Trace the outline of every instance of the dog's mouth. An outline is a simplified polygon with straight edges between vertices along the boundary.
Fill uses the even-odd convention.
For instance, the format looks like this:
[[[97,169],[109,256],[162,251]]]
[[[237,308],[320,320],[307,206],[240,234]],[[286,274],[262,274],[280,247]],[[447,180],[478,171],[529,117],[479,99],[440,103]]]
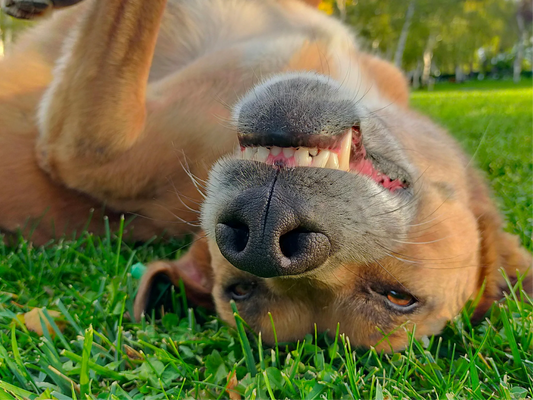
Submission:
[[[295,137],[294,143],[282,143],[287,146],[276,145],[274,140],[270,141],[263,136],[259,141],[257,136],[239,135],[240,146],[237,150],[235,156],[238,159],[262,162],[277,168],[313,167],[333,169],[360,174],[370,178],[379,185],[392,192],[408,188],[410,184],[409,175],[404,169],[380,155],[368,153],[363,143],[363,137],[359,126],[353,126],[345,131],[343,135],[329,136],[312,135],[304,143],[300,137]]]

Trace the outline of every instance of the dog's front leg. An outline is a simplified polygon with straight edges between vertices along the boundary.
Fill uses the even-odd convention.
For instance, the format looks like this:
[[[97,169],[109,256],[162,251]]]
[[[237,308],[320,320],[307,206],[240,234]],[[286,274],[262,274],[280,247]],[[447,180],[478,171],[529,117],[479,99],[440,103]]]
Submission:
[[[165,8],[166,0],[95,0],[64,49],[64,55],[56,68],[53,81],[41,104],[39,118],[41,134],[37,144],[37,157],[41,166],[53,176],[68,186],[102,197],[91,191],[89,170],[105,176],[105,166],[119,159],[134,146],[144,129],[145,119],[145,96],[147,81],[161,18]],[[105,191],[114,191],[113,182]]]

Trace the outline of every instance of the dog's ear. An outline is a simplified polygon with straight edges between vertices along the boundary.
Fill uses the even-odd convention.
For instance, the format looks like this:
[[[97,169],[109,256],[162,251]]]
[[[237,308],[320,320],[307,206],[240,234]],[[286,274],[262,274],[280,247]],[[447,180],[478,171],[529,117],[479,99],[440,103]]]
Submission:
[[[528,295],[533,296],[532,256],[520,244],[518,237],[503,231],[501,218],[499,212],[490,198],[488,189],[477,173],[472,170],[471,174],[472,192],[472,203],[473,211],[478,220],[478,228],[481,236],[480,251],[480,263],[481,267],[478,281],[479,289],[485,284],[484,291],[472,318],[475,322],[481,320],[493,303],[503,297],[505,292],[509,293],[511,290],[500,270],[503,269],[511,284],[515,285],[520,276],[522,283],[522,288]]]
[[[168,298],[170,286],[179,286],[179,280],[183,282],[188,300],[193,304],[210,309],[215,309],[211,293],[213,285],[213,277],[210,256],[206,238],[202,238],[195,241],[187,253],[179,259],[174,261],[158,261],[151,263],[142,278],[135,300],[134,308],[135,318],[138,322],[142,314],[163,305],[170,305],[172,300]]]

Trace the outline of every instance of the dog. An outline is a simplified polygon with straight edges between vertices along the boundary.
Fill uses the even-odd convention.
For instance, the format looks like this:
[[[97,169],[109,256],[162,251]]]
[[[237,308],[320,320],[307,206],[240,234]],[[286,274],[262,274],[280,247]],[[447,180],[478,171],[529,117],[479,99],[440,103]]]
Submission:
[[[39,245],[59,235],[87,230],[98,234],[122,226],[121,215],[138,216],[124,230],[130,240],[145,240],[157,234],[177,236],[193,232],[197,237],[187,254],[177,260],[152,262],[142,279],[135,302],[136,318],[152,305],[162,280],[178,285],[181,279],[191,302],[215,309],[223,319],[233,325],[232,300],[247,323],[268,343],[297,340],[314,330],[345,333],[353,345],[389,351],[405,348],[414,325],[417,337],[436,334],[482,291],[474,317],[482,316],[507,287],[500,269],[531,294],[531,255],[520,246],[517,238],[503,231],[501,218],[482,178],[456,143],[444,130],[408,107],[408,87],[402,73],[388,62],[362,52],[346,26],[316,10],[317,0],[2,0],[4,10],[20,19],[51,15],[21,37],[12,53],[0,61],[0,180],[5,188],[0,194],[0,226],[6,236],[19,231]]]

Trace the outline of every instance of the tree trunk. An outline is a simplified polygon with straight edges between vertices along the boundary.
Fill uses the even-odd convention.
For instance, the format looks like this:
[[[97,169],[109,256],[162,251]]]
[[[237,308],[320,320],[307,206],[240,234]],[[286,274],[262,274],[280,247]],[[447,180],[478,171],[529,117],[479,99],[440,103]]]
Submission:
[[[516,16],[517,20],[517,24],[519,29],[519,38],[517,44],[517,51],[513,67],[513,79],[515,83],[519,82],[521,78],[522,66],[523,57],[524,53],[524,43],[527,39],[527,32],[525,26],[524,18],[521,12],[518,12]]]
[[[455,68],[455,79],[456,83],[462,83],[464,80],[464,73],[462,67],[463,66],[457,65]]]
[[[400,69],[402,64],[403,54],[405,49],[407,38],[414,13],[415,9],[415,0],[411,0],[409,4],[406,12],[405,19],[400,36],[394,59],[394,64]]]
[[[346,0],[336,0],[337,7],[339,10],[340,14],[340,18],[343,23],[346,19]]]
[[[423,58],[424,63],[423,67],[422,80],[422,85],[427,86],[429,81],[431,70],[433,51],[436,41],[436,35],[430,34],[424,51]]]
[[[413,89],[418,89],[420,86],[420,81],[422,66],[422,62],[421,64],[420,59],[417,63],[417,66],[413,73],[413,84],[412,82]]]

